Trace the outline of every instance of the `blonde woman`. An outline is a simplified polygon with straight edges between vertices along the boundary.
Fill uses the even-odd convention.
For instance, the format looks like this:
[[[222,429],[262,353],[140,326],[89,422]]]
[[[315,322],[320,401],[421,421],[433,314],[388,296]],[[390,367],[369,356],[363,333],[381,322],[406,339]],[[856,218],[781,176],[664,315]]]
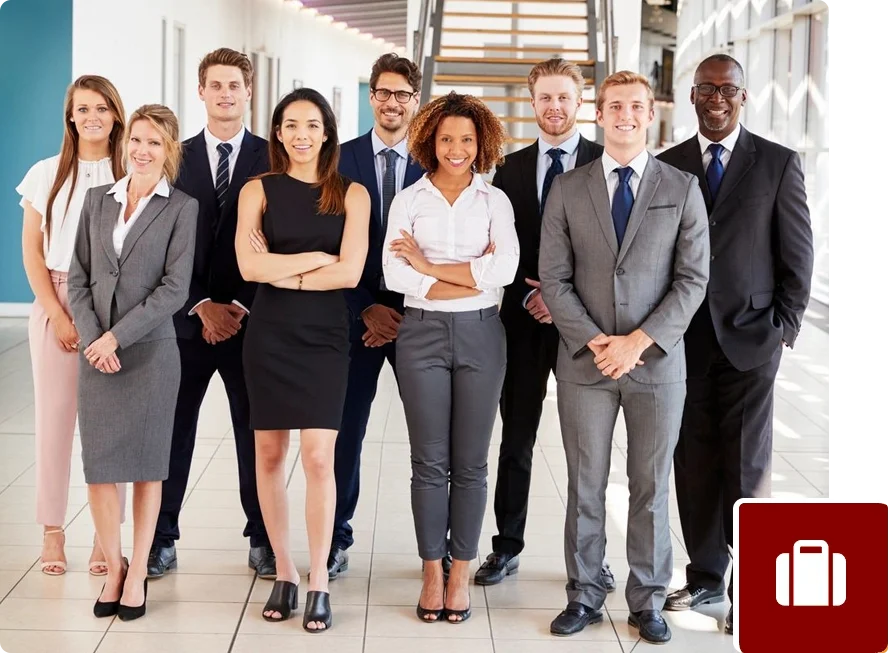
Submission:
[[[34,164],[16,190],[22,197],[20,203],[24,211],[22,242],[24,268],[35,299],[29,321],[29,339],[35,400],[36,489],[36,519],[45,529],[40,569],[48,575],[61,575],[68,569],[64,548],[64,531],[77,403],[77,349],[80,337],[73,323],[67,299],[67,276],[84,197],[89,188],[114,182],[125,174],[120,155],[125,116],[120,94],[108,79],[88,74],[75,80],[67,90],[64,105],[64,135],[60,153]],[[96,540],[88,565],[91,575],[104,575],[108,571],[101,548]]]
[[[192,271],[198,202],[172,186],[181,158],[177,118],[163,105],[144,105],[130,117],[125,136],[126,158],[130,173],[116,183],[92,189],[86,196],[69,277],[69,298],[84,355],[80,362],[78,406],[85,480],[88,484],[90,509],[108,565],[108,579],[93,609],[97,618],[116,614],[124,621],[144,616],[147,590],[147,562],[160,505],[162,482],[167,478],[174,414],[180,376],[180,364],[172,316],[186,301]],[[134,541],[132,566],[121,555],[118,494],[113,484],[133,482]]]

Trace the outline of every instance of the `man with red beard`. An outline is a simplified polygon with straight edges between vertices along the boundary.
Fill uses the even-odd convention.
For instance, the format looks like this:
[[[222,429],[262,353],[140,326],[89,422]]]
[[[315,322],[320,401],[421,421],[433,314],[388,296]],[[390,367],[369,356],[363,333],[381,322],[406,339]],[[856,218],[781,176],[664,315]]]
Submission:
[[[541,218],[549,189],[556,175],[593,161],[602,155],[603,147],[584,138],[577,129],[576,119],[582,100],[584,77],[578,66],[558,57],[534,65],[528,76],[531,103],[540,132],[537,142],[508,156],[496,173],[492,184],[505,192],[513,205],[521,252],[518,270],[514,282],[505,288],[500,313],[507,339],[507,368],[501,396],[500,409],[503,426],[494,506],[498,532],[492,539],[493,551],[475,574],[475,584],[492,585],[517,572],[520,553],[523,549],[531,476],[532,456],[550,374],[556,367],[559,336],[539,291],[538,256],[540,248]],[[610,592],[617,586],[606,562],[602,569],[602,580]]]

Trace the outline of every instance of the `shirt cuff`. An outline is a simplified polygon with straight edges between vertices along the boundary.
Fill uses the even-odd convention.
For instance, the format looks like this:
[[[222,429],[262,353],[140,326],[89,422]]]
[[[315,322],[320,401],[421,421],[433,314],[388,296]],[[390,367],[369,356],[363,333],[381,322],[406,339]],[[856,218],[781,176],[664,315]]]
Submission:
[[[427,275],[423,275],[419,288],[418,293],[418,298],[425,299],[431,287],[439,280],[432,276]]]
[[[193,306],[191,310],[189,311],[188,316],[190,316],[195,315],[197,307],[204,303],[211,300],[209,299],[211,298],[206,298],[204,299],[203,299]]]
[[[527,309],[527,304],[534,295],[539,292],[539,288],[534,288],[526,294],[522,301],[522,307]]]
[[[237,300],[232,300],[232,302],[231,303],[239,307],[244,310],[247,315],[251,314],[250,313],[249,309]]]

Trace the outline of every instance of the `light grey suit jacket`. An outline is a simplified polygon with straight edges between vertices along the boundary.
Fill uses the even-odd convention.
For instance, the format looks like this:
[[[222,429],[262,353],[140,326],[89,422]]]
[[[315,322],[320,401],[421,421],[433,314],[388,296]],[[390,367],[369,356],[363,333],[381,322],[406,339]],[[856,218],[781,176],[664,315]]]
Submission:
[[[110,329],[122,349],[134,344],[176,337],[172,316],[187,300],[193,265],[198,209],[198,201],[171,186],[170,197],[153,196],[126,236],[119,259],[114,250],[112,234],[120,213],[120,204],[108,192],[112,185],[105,185],[89,190],[84,203],[68,278],[68,296],[75,324],[84,348]]]
[[[656,342],[641,355],[645,364],[628,373],[633,380],[643,383],[664,383],[684,381],[686,374],[683,335],[704,297],[709,271],[709,239],[706,207],[695,176],[662,163],[650,155],[636,194],[622,246],[618,249],[601,158],[554,178],[543,217],[539,266],[542,295],[562,339],[556,371],[557,379],[590,386],[605,378],[597,368],[587,343],[599,334],[627,335],[639,327]]]

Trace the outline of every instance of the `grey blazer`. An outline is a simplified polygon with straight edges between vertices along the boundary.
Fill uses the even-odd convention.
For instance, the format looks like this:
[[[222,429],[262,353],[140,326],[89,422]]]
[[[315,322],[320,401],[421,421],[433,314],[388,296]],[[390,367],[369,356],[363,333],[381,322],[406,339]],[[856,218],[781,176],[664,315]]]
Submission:
[[[601,158],[556,177],[551,188],[543,218],[539,267],[542,296],[562,337],[556,372],[557,379],[585,385],[595,384],[605,378],[597,368],[587,343],[599,334],[627,335],[639,327],[656,342],[641,355],[645,364],[628,373],[632,379],[642,383],[663,383],[684,381],[686,369],[683,335],[704,297],[709,271],[709,239],[706,207],[695,176],[662,163],[650,155],[636,195],[623,242],[619,252]]]
[[[113,247],[112,234],[120,212],[120,204],[108,192],[112,184],[90,189],[86,195],[75,242],[75,249],[68,276],[68,298],[83,349],[110,329],[122,349],[134,344],[176,337],[172,316],[187,300],[193,265],[198,209],[198,201],[173,187],[168,198],[157,195],[151,198],[125,239],[119,260]]]

